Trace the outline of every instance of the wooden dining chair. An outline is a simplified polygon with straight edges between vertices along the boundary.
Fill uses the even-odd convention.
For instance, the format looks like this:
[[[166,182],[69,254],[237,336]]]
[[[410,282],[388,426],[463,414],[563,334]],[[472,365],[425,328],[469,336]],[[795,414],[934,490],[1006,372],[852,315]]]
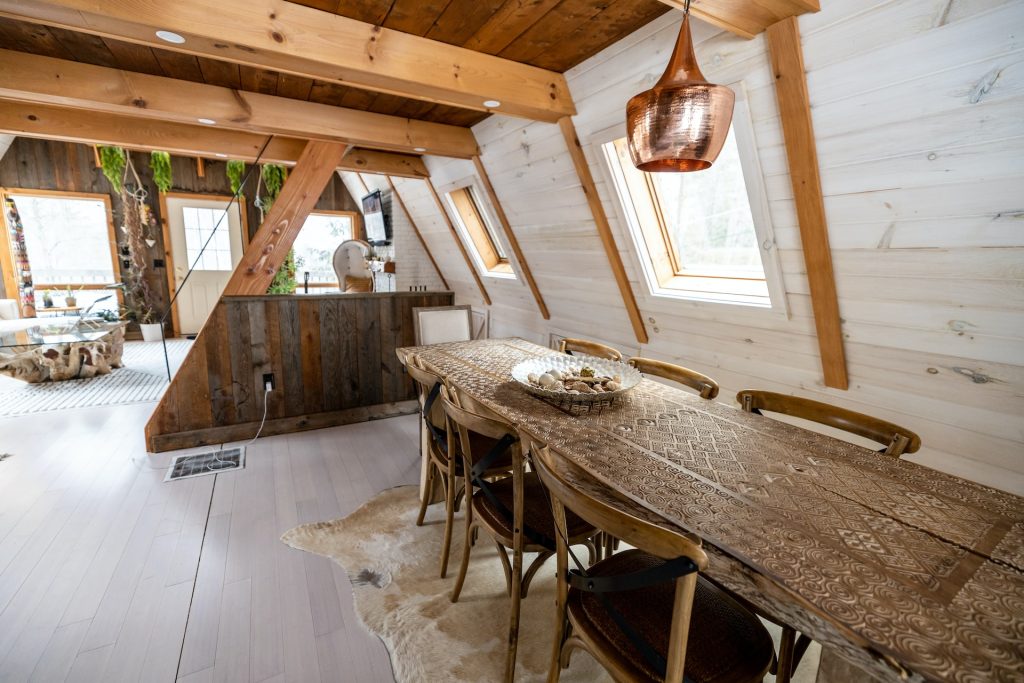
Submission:
[[[545,447],[533,450],[533,463],[550,496],[556,530],[557,560],[556,632],[550,664],[549,683],[557,683],[562,668],[568,667],[573,650],[582,649],[591,654],[618,682],[654,681],[735,683],[761,681],[769,669],[774,655],[771,637],[756,616],[698,574],[709,562],[699,539],[678,529],[629,512],[632,504],[620,505],[604,486]],[[624,539],[633,548],[605,558],[588,569],[576,562],[567,545],[567,508],[595,526]],[[577,565],[570,569],[569,558]]]
[[[451,306],[421,307],[412,308],[415,344],[418,346],[450,342],[467,341],[474,340],[472,307],[468,305],[455,305]]]
[[[903,454],[916,452],[921,447],[921,439],[917,434],[891,422],[822,402],[778,393],[756,390],[744,390],[737,393],[736,400],[746,412],[761,414],[765,412],[782,414],[822,424],[866,438],[884,446],[878,453],[898,458]],[[789,683],[795,670],[811,642],[810,638],[778,620],[774,615],[755,610],[764,618],[776,623],[782,628],[782,632],[775,672],[777,683]]]
[[[656,376],[683,384],[696,390],[703,399],[715,399],[719,393],[719,385],[715,380],[703,374],[685,367],[657,360],[639,357],[632,357],[627,361],[630,365],[636,368],[643,374]]]
[[[511,683],[514,678],[521,600],[527,596],[531,581],[543,564],[555,551],[555,531],[551,508],[536,473],[527,471],[522,445],[513,426],[495,415],[485,416],[462,407],[465,400],[453,386],[442,390],[442,404],[447,418],[449,451],[459,450],[462,454],[464,471],[469,473],[472,490],[466,505],[464,547],[459,573],[450,599],[453,603],[458,601],[464,585],[472,548],[480,529],[488,534],[497,547],[511,601],[508,644],[504,681]],[[563,531],[571,544],[585,544],[592,559],[596,551],[590,539],[597,530],[569,512],[563,522]],[[494,476],[495,464],[505,457],[511,457],[511,475],[499,479]],[[485,451],[470,438],[473,432],[488,436],[495,444]],[[523,560],[524,552],[536,552],[537,556],[524,573]],[[511,563],[506,548],[512,551]]]
[[[619,351],[609,346],[600,343],[587,340],[570,338],[564,338],[559,341],[559,352],[571,354],[577,353],[584,354],[615,361],[621,361],[622,355]]]
[[[745,411],[760,414],[764,411],[783,414],[830,426],[874,441],[885,446],[879,452],[898,458],[904,453],[914,453],[921,447],[921,439],[917,434],[896,424],[867,415],[822,402],[778,393],[754,390],[744,390],[737,393],[736,399]]]
[[[447,428],[444,411],[439,400],[443,386],[443,379],[416,356],[411,356],[406,363],[406,369],[417,386],[422,419],[421,428],[426,431],[426,438],[420,441],[425,444],[426,472],[420,510],[416,522],[417,526],[423,526],[426,512],[436,486],[440,484],[445,504],[445,529],[440,561],[440,577],[446,578],[455,513],[459,508],[460,502],[465,493],[465,481],[462,459],[457,450],[454,458],[449,455]],[[469,436],[471,443],[479,450],[490,448],[496,442],[482,434],[471,432]],[[510,458],[505,458],[493,466],[492,473],[508,473],[511,466]]]

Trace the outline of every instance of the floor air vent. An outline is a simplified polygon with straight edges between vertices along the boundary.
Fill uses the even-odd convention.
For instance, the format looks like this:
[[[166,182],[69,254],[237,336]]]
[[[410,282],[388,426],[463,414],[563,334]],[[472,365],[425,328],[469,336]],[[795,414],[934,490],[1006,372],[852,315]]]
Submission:
[[[173,458],[164,481],[169,481],[240,469],[244,468],[245,460],[245,447],[234,447],[217,452],[188,455],[180,455]]]

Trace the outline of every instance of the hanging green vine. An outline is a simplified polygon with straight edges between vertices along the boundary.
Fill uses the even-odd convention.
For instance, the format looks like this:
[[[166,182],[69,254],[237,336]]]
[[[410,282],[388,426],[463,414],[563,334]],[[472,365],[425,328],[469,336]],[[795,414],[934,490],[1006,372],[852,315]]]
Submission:
[[[261,167],[261,172],[263,183],[266,189],[266,194],[262,199],[261,208],[265,215],[270,209],[272,205],[278,196],[284,183],[286,172],[284,167],[276,164],[266,164]]]
[[[108,180],[116,192],[120,192],[122,187],[123,177],[126,164],[126,153],[124,149],[119,147],[100,146],[99,149],[101,168],[104,175]]]
[[[275,275],[267,291],[268,294],[294,294],[297,287],[296,272],[301,263],[301,259],[296,258],[294,250],[289,250],[284,262]]]
[[[246,166],[244,161],[236,160],[229,160],[226,165],[226,175],[229,180],[232,194],[237,194],[241,186],[246,170]]]
[[[151,152],[150,167],[153,174],[153,180],[160,192],[167,193],[171,188],[173,183],[172,174],[171,158],[169,153],[161,151],[155,151]]]

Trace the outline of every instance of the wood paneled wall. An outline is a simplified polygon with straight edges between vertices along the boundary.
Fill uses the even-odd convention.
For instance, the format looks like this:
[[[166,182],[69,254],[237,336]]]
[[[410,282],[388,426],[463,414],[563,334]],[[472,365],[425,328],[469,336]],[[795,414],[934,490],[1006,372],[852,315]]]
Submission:
[[[200,344],[194,345],[146,427],[147,447],[152,452],[253,438],[263,413],[264,374],[274,374],[275,389],[267,395],[265,436],[367,420],[415,411],[414,393],[394,350],[414,343],[412,307],[451,305],[454,296],[447,292],[402,292],[389,294],[235,297],[224,297],[214,310]]]
[[[116,225],[120,225],[122,213],[120,198],[95,164],[93,147],[85,145],[18,137],[0,160],[0,187],[97,193],[110,195]],[[226,161],[205,160],[205,174],[199,178],[195,158],[172,157],[173,192],[222,195],[228,196],[232,194],[225,170]],[[359,211],[358,206],[339,177],[335,175],[322,194],[316,209]],[[132,160],[150,196],[149,204],[161,225],[163,220],[157,189],[152,180],[148,154],[132,152]],[[147,273],[147,280],[156,300],[155,305],[162,314],[170,301],[165,268],[151,267]],[[246,198],[246,218],[251,237],[260,226],[259,211],[255,205],[256,187],[255,172],[243,192]],[[150,264],[155,259],[163,259],[166,253],[161,230],[152,236],[157,241],[148,254]]]
[[[667,14],[566,73],[579,113],[574,119],[652,339],[641,348],[633,336],[558,126],[496,116],[474,126],[483,159],[553,316],[543,322],[520,282],[489,280],[491,336],[519,335],[546,344],[552,333],[589,337],[616,345],[622,351],[679,362],[715,377],[723,385],[722,401],[741,388],[765,388],[842,405],[905,425],[923,436],[924,448],[909,459],[1008,490],[1024,493],[1024,322],[1024,233],[1021,229],[1021,189],[1024,185],[1024,71],[1015,68],[1024,3],[1000,0],[975,3],[940,0],[828,0],[820,12],[799,17],[850,379],[849,392],[823,387],[807,277],[767,47],[763,36],[747,42],[694,21],[697,57],[708,80],[728,84],[744,81],[791,316],[650,296],[614,191],[589,141],[612,127],[622,125],[627,98],[649,87],[665,65],[678,29],[679,14]],[[480,298],[430,200],[417,181],[395,181],[459,301],[479,306]],[[433,180],[438,186],[473,173],[471,162],[427,157]]]

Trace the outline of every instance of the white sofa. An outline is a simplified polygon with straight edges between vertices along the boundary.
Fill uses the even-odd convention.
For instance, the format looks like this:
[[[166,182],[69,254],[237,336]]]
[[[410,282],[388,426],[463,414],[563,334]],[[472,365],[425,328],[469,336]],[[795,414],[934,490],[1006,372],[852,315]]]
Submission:
[[[0,320],[15,320],[20,318],[20,310],[16,299],[0,299]]]

